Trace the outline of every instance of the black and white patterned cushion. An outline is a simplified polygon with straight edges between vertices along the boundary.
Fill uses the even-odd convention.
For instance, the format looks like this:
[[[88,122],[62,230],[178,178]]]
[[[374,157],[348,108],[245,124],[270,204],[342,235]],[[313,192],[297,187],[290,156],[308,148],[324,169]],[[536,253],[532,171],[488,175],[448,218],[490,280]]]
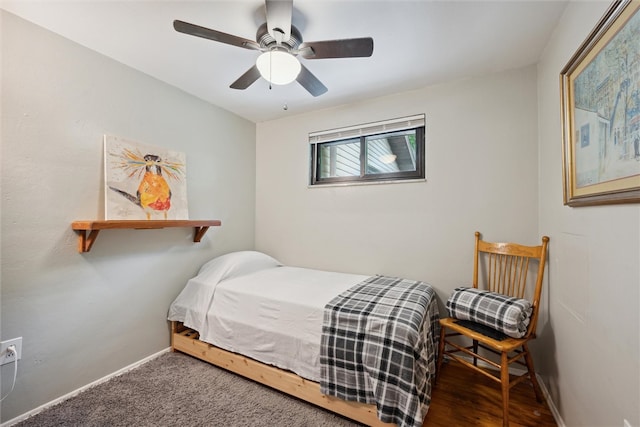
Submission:
[[[457,287],[448,300],[446,306],[450,316],[457,319],[472,321],[492,328],[514,338],[521,338],[526,334],[532,311],[532,306],[530,301],[474,288]]]

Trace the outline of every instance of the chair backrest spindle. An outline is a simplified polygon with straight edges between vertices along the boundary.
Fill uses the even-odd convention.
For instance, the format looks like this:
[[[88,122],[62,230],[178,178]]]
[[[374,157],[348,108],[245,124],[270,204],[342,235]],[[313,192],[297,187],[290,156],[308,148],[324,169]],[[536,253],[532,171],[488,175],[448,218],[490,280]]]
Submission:
[[[534,307],[528,334],[535,333],[540,298],[546,257],[548,239],[547,235],[542,238],[542,245],[536,246],[527,246],[514,243],[492,243],[481,240],[480,232],[475,232],[475,239],[473,287],[479,288],[480,282],[479,278],[482,277],[484,288],[490,291],[513,297],[530,299]],[[535,276],[532,290],[528,293],[527,284],[529,275]],[[536,271],[530,271],[530,263],[531,259],[538,262],[538,267]],[[483,274],[479,275],[482,269]]]

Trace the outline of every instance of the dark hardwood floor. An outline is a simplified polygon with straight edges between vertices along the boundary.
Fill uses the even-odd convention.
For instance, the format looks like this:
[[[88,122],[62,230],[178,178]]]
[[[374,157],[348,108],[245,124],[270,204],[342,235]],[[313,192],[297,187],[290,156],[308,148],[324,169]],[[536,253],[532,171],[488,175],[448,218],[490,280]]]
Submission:
[[[428,413],[422,427],[487,426],[502,426],[501,392],[499,384],[484,376],[462,366],[458,363],[450,362],[444,364],[438,382],[432,391],[432,402]],[[540,427],[551,426],[558,426],[546,403],[538,403],[531,385],[527,380],[511,388],[510,397],[510,427],[533,426]]]

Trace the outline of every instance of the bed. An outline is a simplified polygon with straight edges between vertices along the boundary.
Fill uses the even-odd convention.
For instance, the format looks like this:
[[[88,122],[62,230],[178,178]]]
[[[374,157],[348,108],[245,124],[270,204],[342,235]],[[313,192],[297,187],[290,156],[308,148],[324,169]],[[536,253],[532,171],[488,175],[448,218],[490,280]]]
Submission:
[[[425,283],[397,278],[341,273],[286,266],[266,254],[254,251],[240,251],[217,257],[203,265],[197,275],[191,279],[169,308],[172,349],[206,361],[367,425],[383,425],[420,426],[430,403],[431,381],[435,374],[438,328],[438,307],[433,289]]]

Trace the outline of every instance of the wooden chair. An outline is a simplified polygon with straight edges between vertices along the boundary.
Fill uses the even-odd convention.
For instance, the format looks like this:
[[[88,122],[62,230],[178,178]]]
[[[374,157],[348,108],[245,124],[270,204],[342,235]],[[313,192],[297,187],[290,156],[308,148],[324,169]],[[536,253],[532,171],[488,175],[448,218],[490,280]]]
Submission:
[[[483,269],[484,289],[507,296],[528,299],[532,304],[530,322],[523,338],[512,338],[504,335],[498,338],[477,331],[473,324],[466,323],[476,330],[463,326],[456,318],[444,318],[439,321],[441,326],[437,367],[437,377],[441,374],[444,355],[485,375],[501,384],[502,394],[503,426],[509,426],[509,389],[524,380],[530,379],[538,402],[543,402],[543,396],[535,374],[533,362],[527,343],[535,337],[549,237],[543,236],[541,246],[526,246],[514,243],[492,243],[481,240],[480,232],[475,232],[473,287],[478,289],[479,281],[479,269]],[[526,366],[527,372],[519,376],[510,376],[509,367],[513,362]],[[486,352],[480,355],[479,348],[500,356],[500,362],[489,359]],[[527,291],[527,279],[531,268],[535,277]],[[461,336],[471,339],[471,345],[467,346],[460,338],[450,339]],[[485,363],[485,367],[478,365],[478,359]],[[529,260],[535,260],[530,267]]]

